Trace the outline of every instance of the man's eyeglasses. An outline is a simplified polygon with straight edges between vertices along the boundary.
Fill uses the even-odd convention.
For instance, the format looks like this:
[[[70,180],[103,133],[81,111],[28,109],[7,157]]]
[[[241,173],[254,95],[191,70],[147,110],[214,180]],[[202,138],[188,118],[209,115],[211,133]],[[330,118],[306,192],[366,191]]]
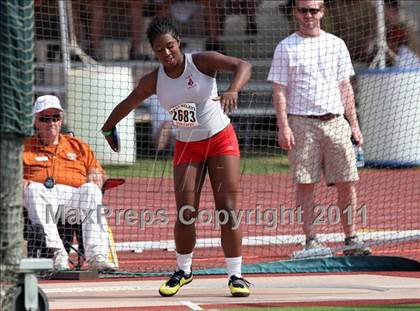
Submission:
[[[62,118],[63,117],[59,114],[55,114],[53,115],[48,115],[40,116],[39,115],[38,120],[43,123],[57,122],[61,120]]]
[[[315,15],[321,11],[321,9],[319,8],[308,8],[304,7],[302,8],[297,8],[297,10],[300,14],[305,15],[303,14],[310,13],[311,15]]]

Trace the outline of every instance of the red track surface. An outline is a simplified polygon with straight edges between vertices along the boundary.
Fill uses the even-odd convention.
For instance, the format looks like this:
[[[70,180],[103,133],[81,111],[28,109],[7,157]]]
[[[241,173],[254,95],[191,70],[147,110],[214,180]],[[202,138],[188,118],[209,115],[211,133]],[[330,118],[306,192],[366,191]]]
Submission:
[[[371,305],[384,305],[385,308],[390,305],[397,305],[418,304],[420,303],[420,299],[398,299],[394,300],[370,300],[368,301],[364,300],[344,301],[322,302],[308,302],[286,303],[250,303],[246,304],[246,308],[269,308],[282,307],[280,308],[289,307],[353,307]],[[136,307],[135,310],[140,311],[146,310],[153,311],[179,311],[190,311],[192,308],[185,306],[160,306],[152,307],[149,306],[145,307]],[[233,309],[242,309],[245,307],[241,304],[215,304],[206,306],[209,310]],[[121,307],[117,308],[92,308],[78,309],[73,311],[134,311],[133,307]]]
[[[171,178],[152,178],[144,179],[127,179],[125,184],[106,193],[105,204],[112,207],[113,213],[108,219],[112,226],[115,242],[173,240],[173,226],[175,218],[175,203]],[[356,221],[359,230],[370,231],[394,231],[420,230],[420,169],[402,169],[400,170],[366,170],[361,172],[361,179],[357,185],[359,207],[364,207],[365,219],[359,214]],[[295,217],[295,224],[290,224],[289,218],[280,219],[281,207],[294,210],[294,188],[289,174],[270,175],[243,175],[241,179],[241,189],[238,200],[238,208],[244,210],[253,210],[248,224],[241,223],[244,238],[252,236],[301,235],[302,229]],[[159,250],[147,250],[141,253],[124,252],[119,254],[121,270],[141,271],[148,270],[166,270],[173,267],[175,253]],[[286,245],[265,245],[244,247],[244,263],[255,262],[285,258],[300,246],[296,244]],[[375,254],[403,256],[420,260],[420,240],[379,245],[373,248]],[[208,248],[197,248],[194,254],[195,266],[211,267],[223,265],[223,254],[219,246]],[[329,210],[328,206],[335,203],[335,188],[319,184],[316,190],[316,202],[325,207],[324,212]],[[215,223],[197,225],[197,238],[219,238],[219,230],[214,228]],[[203,189],[200,210],[207,209],[214,211],[212,192],[207,180]],[[318,225],[318,233],[342,233],[341,226],[338,224]],[[136,223],[131,225],[126,223],[123,216],[128,210],[132,210],[139,215],[132,216]],[[264,210],[276,211],[277,220],[274,227],[270,219],[264,219]],[[161,215],[169,215],[169,223],[159,223],[157,209],[161,209]],[[139,214],[149,220],[150,212],[156,220],[151,224],[146,224]],[[261,217],[257,225],[256,213]],[[120,219],[115,215],[119,209]],[[141,221],[145,226],[140,226]]]

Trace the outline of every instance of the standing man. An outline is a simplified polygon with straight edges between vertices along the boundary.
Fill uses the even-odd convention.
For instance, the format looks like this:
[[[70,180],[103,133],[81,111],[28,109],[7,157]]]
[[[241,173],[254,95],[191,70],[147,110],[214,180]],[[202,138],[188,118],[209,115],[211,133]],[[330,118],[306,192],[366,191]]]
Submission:
[[[278,130],[278,138],[281,148],[288,151],[289,159],[297,186],[296,197],[297,205],[304,210],[303,228],[306,239],[305,250],[322,247],[316,237],[316,232],[313,223],[315,217],[314,188],[323,173],[328,185],[335,185],[338,193],[338,206],[341,212],[341,221],[345,236],[345,247],[344,255],[368,255],[372,252],[357,239],[355,226],[357,199],[354,182],[359,180],[351,140],[351,136],[357,144],[363,144],[363,137],[359,127],[355,108],[354,95],[350,80],[354,72],[348,50],[342,39],[321,30],[320,23],[325,11],[323,0],[298,0],[294,8],[294,14],[299,24],[299,30],[281,41],[276,48],[268,77],[268,80],[273,82],[273,104],[276,110]],[[353,211],[349,220],[349,209]]]

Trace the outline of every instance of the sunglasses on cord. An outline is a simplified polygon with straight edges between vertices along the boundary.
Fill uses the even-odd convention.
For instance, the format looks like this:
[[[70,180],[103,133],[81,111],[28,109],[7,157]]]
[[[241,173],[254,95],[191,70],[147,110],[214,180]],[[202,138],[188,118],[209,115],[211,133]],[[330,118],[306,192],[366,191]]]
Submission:
[[[53,115],[48,115],[40,116],[39,115],[38,120],[43,123],[57,122],[61,120],[62,118],[63,117],[59,114],[55,114]]]
[[[319,8],[308,8],[304,7],[302,8],[297,8],[297,10],[299,13],[303,15],[303,14],[310,13],[311,15],[315,15],[321,11],[321,9]]]

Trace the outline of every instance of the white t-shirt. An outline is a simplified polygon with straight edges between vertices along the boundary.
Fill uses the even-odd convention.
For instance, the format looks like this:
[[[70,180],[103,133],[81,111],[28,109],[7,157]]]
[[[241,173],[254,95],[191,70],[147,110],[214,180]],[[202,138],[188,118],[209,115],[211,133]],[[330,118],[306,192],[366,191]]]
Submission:
[[[174,79],[167,76],[164,69],[163,64],[159,67],[156,93],[161,104],[164,108],[170,112],[174,123],[177,127],[176,139],[182,141],[197,141],[207,139],[224,129],[231,121],[224,112],[219,101],[214,100],[218,95],[216,79],[206,75],[199,71],[193,62],[191,54],[185,54],[185,67],[184,71],[179,77]]]
[[[289,36],[280,42],[276,47],[267,80],[287,86],[287,109],[289,114],[302,115],[321,115],[329,113],[340,114],[344,114],[344,108],[339,89],[339,82],[349,79],[354,73],[354,71],[348,50],[343,40],[331,34],[322,31],[318,37],[303,37],[296,33]]]
[[[399,49],[398,54],[395,65],[396,67],[409,69],[414,68],[420,68],[420,60],[419,56],[406,46],[401,46]]]

